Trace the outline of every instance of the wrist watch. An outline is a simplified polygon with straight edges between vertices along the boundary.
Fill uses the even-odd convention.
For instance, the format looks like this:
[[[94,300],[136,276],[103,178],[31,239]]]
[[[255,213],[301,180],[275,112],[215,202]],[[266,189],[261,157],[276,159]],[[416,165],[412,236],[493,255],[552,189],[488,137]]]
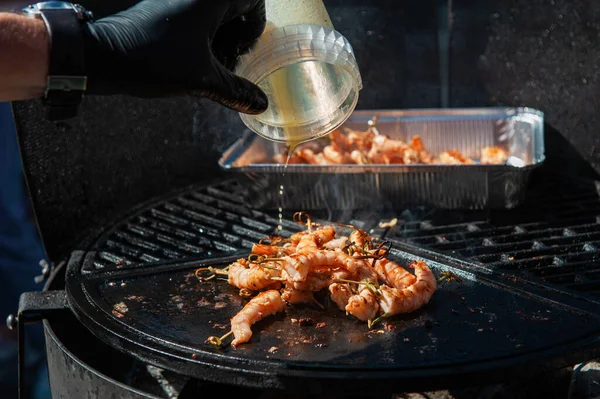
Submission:
[[[50,49],[49,70],[45,94],[43,99],[47,109],[47,116],[49,120],[62,120],[71,118],[77,115],[78,109],[87,86],[87,79],[84,61],[84,48],[82,32],[82,23],[93,19],[92,13],[86,10],[81,5],[59,1],[47,1],[31,5],[22,10],[25,15],[43,20],[47,29],[50,42]]]

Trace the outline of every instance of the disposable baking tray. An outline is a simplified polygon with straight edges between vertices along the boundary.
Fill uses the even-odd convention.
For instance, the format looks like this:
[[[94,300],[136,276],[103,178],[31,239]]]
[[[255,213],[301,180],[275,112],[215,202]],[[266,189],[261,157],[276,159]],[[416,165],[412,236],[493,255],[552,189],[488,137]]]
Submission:
[[[248,190],[248,202],[258,209],[276,209],[284,204],[287,210],[334,209],[338,210],[425,205],[448,209],[515,208],[524,200],[530,173],[544,162],[544,114],[538,110],[525,108],[491,107],[487,108],[383,110],[356,110],[343,126],[363,132],[372,118],[377,115],[377,128],[380,134],[407,141],[416,135],[420,136],[427,150],[433,155],[453,148],[477,161],[482,147],[499,146],[508,152],[508,160],[502,165],[469,164],[465,165],[418,164],[402,165],[354,164],[332,165],[291,164],[286,167],[273,161],[273,156],[285,150],[283,146],[247,132],[222,154],[219,164],[222,169],[232,172]]]

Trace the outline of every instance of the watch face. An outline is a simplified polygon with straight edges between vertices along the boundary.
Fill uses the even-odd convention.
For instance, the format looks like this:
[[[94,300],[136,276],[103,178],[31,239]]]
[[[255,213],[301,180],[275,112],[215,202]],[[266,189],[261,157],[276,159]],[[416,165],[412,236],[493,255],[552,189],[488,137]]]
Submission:
[[[36,7],[41,10],[44,9],[71,9],[73,8],[73,4],[69,2],[57,1],[49,1],[45,2],[42,2],[35,4],[35,8]]]
[[[79,19],[84,20],[93,20],[93,15],[91,11],[87,11],[85,8],[80,5],[69,2],[57,1],[47,1],[30,5],[22,11],[27,14],[32,16],[37,17],[45,10],[70,10],[74,11],[77,15]]]

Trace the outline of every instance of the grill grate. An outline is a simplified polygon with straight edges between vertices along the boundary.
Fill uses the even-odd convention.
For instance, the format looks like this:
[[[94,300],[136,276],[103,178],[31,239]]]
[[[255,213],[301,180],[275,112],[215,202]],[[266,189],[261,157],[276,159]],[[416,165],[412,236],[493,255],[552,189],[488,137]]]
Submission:
[[[584,293],[600,299],[600,202],[595,186],[558,185],[556,181],[547,181],[542,190],[538,189],[524,207],[514,211],[466,213],[455,212],[451,214],[441,212],[409,214],[385,234],[387,239],[445,254],[523,279],[573,293]]]
[[[244,205],[242,186],[234,181],[227,181],[220,184],[202,188],[167,201],[145,210],[129,219],[110,232],[96,244],[94,260],[84,265],[84,271],[119,269],[142,264],[149,264],[175,260],[195,258],[199,259],[235,253],[250,248],[256,241],[277,231],[280,224],[282,228],[277,234],[288,236],[303,228],[290,220],[280,220],[265,213],[250,209]]]
[[[403,211],[397,225],[389,229],[370,229],[376,235],[384,235],[386,239],[413,247],[424,248],[460,259],[519,278],[573,293],[585,293],[600,299],[600,201],[595,187],[566,186],[557,180],[547,180],[542,187],[537,188],[527,203],[521,209],[510,211],[482,211],[466,212],[435,210],[420,208]],[[277,233],[286,236],[303,228],[291,220],[280,221],[268,213],[251,209],[245,205],[243,186],[233,180],[229,180],[183,194],[145,210],[125,221],[96,244],[94,259],[84,265],[84,271],[105,270],[184,259],[199,259],[235,253],[249,249],[257,240],[276,232],[279,225],[284,229]],[[344,219],[363,228],[376,226],[379,219],[368,213],[345,214]],[[369,227],[363,220],[369,220],[373,223]],[[332,220],[343,220],[331,215]]]

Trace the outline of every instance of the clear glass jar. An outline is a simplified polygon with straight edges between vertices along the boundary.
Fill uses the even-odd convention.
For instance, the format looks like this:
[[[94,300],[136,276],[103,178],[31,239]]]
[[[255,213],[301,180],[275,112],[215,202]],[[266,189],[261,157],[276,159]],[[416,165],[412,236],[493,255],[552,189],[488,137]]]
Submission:
[[[266,0],[267,27],[252,49],[240,59],[236,73],[261,87],[269,98],[269,108],[260,115],[240,114],[242,121],[253,131],[263,137],[276,142],[298,143],[308,141],[326,135],[342,124],[354,112],[362,82],[351,44],[335,30],[322,0]]]

